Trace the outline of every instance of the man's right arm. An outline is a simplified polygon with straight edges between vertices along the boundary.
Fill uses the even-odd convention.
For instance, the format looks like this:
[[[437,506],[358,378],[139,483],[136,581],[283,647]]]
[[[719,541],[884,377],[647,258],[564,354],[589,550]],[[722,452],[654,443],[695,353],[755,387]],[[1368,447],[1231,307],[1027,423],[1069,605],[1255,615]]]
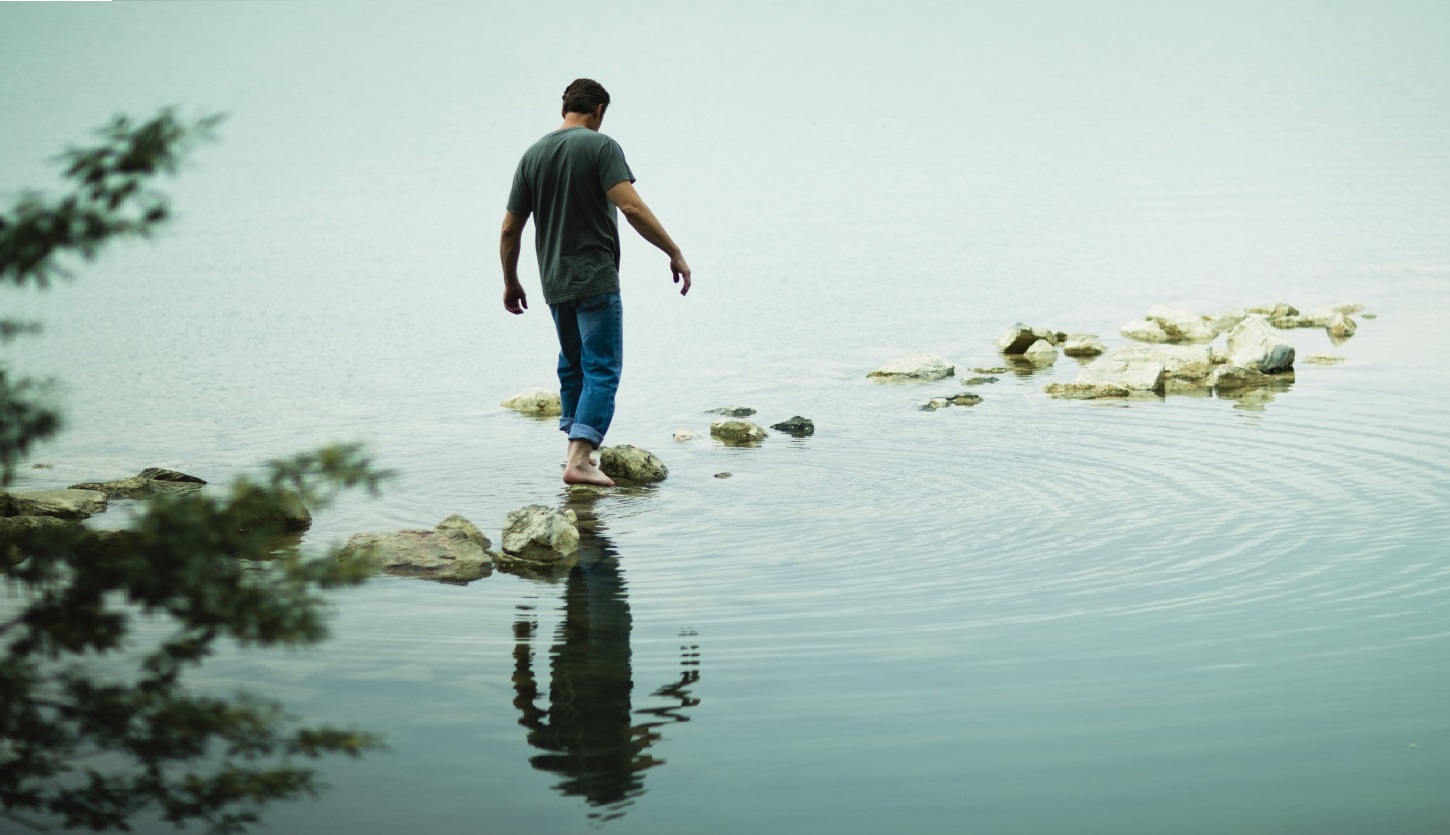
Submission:
[[[518,276],[518,266],[520,257],[522,234],[527,221],[527,216],[520,216],[506,210],[502,226],[500,240],[500,255],[505,285],[504,306],[511,313],[520,314],[527,309],[526,295]]]
[[[687,294],[691,286],[691,273],[680,249],[672,240],[657,218],[641,198],[631,182],[624,180],[608,189],[606,193],[611,202],[618,207],[632,227],[645,239],[670,257],[670,266],[674,282],[681,284],[681,296]]]

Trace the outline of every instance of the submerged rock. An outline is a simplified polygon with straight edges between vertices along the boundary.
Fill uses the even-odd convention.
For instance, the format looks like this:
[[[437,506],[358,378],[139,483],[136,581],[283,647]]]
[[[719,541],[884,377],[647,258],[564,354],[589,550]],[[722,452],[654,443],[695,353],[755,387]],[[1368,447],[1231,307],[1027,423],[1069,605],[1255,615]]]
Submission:
[[[707,410],[706,414],[716,414],[729,417],[740,418],[750,417],[755,414],[757,410],[751,407],[739,406],[728,406]]]
[[[1132,392],[1124,386],[1110,383],[1081,383],[1077,382],[1065,383],[1060,382],[1048,384],[1044,390],[1052,397],[1064,399],[1085,399],[1118,398],[1128,397]]]
[[[432,530],[409,530],[381,533],[362,533],[353,535],[339,553],[339,559],[366,560],[377,570],[390,575],[419,578],[452,583],[466,583],[486,576],[492,572],[495,554],[490,551],[492,543],[472,522],[458,514],[444,520]]]
[[[1340,364],[1346,361],[1344,357],[1324,355],[1313,355],[1304,358],[1303,362],[1308,364],[1319,365],[1333,365]]]
[[[963,386],[974,386],[995,383],[999,381],[999,378],[995,376],[976,376],[972,377],[965,377],[959,379]]]
[[[84,519],[107,510],[107,498],[104,492],[82,489],[0,492],[0,516],[45,516],[68,520]]]
[[[981,396],[970,393],[958,393],[947,397],[948,402],[955,406],[974,406],[979,404],[984,400]]]
[[[760,442],[768,435],[763,428],[752,422],[741,420],[725,420],[712,423],[710,429],[711,435],[731,444],[752,444]]]
[[[562,410],[560,396],[558,392],[546,390],[535,386],[504,401],[499,405],[526,414],[544,417],[562,415]]]
[[[814,422],[809,419],[801,416],[794,416],[787,420],[773,425],[772,429],[797,437],[803,437],[813,434],[815,430]]]
[[[996,375],[1009,373],[1012,369],[1008,367],[996,366],[991,367],[975,367],[970,369],[973,373],[988,375]],[[991,381],[995,382],[995,378]]]
[[[868,373],[867,378],[879,380],[895,380],[899,381],[914,380],[934,381],[950,377],[955,373],[955,367],[944,358],[930,354],[922,353],[900,358]]]
[[[158,468],[146,468],[135,476],[104,482],[91,482],[71,485],[70,489],[81,490],[92,490],[104,493],[108,499],[140,499],[158,495],[168,495],[189,492],[199,489],[207,483],[202,479],[176,471]]]
[[[557,562],[579,551],[579,535],[576,516],[572,510],[559,511],[542,505],[530,505],[509,513],[505,520],[500,563],[510,557],[537,563]]]
[[[699,434],[693,431],[681,429],[674,432],[672,436],[676,442],[684,442],[697,439],[701,437]]]
[[[1291,344],[1271,328],[1262,317],[1253,316],[1244,320],[1229,333],[1227,348],[1228,362],[1234,365],[1259,371],[1267,374],[1291,369],[1294,361],[1295,351]]]
[[[612,478],[620,478],[638,482],[656,482],[664,480],[668,475],[668,470],[665,464],[650,451],[628,445],[619,445],[599,448],[599,467],[604,473]]]
[[[1215,370],[1211,381],[1213,386],[1222,391],[1268,386],[1276,379],[1255,369],[1241,366],[1227,365]]]
[[[920,404],[919,409],[923,411],[934,411],[947,408],[953,405],[944,397],[935,397]]]

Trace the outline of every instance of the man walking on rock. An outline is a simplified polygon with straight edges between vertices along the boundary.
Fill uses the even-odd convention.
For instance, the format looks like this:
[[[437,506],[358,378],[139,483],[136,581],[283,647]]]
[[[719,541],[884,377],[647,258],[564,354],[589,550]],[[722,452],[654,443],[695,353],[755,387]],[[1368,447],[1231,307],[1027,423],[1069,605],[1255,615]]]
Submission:
[[[634,188],[635,179],[617,142],[599,132],[610,98],[606,90],[592,79],[575,79],[563,93],[562,126],[527,149],[516,170],[502,227],[500,249],[504,278],[504,307],[511,313],[522,314],[528,305],[518,274],[522,232],[531,214],[536,218],[536,250],[544,298],[550,307],[560,346],[558,369],[562,410],[560,429],[568,435],[568,457],[563,479],[568,484],[614,485],[590,456],[601,444],[611,422],[622,365],[622,311],[619,280],[620,244],[615,207],[641,236],[669,256],[671,273],[683,297],[691,287],[691,272],[681,252]]]

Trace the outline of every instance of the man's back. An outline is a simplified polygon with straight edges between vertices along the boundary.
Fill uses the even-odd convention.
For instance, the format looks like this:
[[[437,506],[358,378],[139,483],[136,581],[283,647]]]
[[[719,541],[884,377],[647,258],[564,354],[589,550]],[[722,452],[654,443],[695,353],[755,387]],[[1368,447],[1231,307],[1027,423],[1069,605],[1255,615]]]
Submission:
[[[635,182],[619,145],[607,136],[580,126],[553,131],[529,148],[518,165],[508,203],[509,211],[521,216],[534,215],[536,227],[536,249],[545,301],[553,304],[619,289],[620,244],[615,209],[605,192],[619,182]]]

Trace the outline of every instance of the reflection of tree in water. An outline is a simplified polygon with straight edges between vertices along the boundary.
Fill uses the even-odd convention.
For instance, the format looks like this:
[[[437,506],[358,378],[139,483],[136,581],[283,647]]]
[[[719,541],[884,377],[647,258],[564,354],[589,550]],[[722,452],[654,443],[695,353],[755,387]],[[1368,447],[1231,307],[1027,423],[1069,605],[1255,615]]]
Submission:
[[[687,688],[699,678],[697,645],[681,646],[683,671],[679,680],[653,691],[652,696],[673,700],[669,706],[632,710],[631,619],[624,579],[613,547],[597,532],[581,531],[581,558],[566,578],[564,619],[559,626],[551,649],[547,712],[538,706],[539,690],[532,667],[532,643],[537,626],[530,609],[522,606],[514,626],[516,641],[514,683],[521,724],[528,729],[528,743],[546,752],[530,758],[533,767],[562,776],[555,788],[566,795],[583,797],[592,807],[603,807],[589,816],[603,822],[623,816],[635,798],[643,793],[643,771],[665,762],[646,752],[661,736],[657,728],[671,723],[690,721],[684,710],[698,704]],[[635,715],[651,717],[634,723]]]

